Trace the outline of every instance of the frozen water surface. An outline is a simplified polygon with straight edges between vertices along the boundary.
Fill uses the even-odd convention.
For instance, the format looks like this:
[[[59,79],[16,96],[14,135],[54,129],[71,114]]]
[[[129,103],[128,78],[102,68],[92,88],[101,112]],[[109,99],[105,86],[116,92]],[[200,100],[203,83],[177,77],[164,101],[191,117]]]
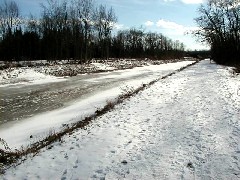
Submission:
[[[139,67],[132,69],[101,73],[80,75],[72,77],[68,77],[63,80],[56,79],[56,82],[49,82],[47,78],[42,78],[43,84],[38,84],[34,81],[22,84],[8,84],[8,86],[0,87],[1,94],[0,95],[1,107],[0,111],[1,115],[0,122],[0,137],[6,140],[11,148],[17,148],[23,145],[27,145],[34,139],[46,136],[52,129],[57,130],[63,126],[61,125],[79,121],[87,115],[95,112],[99,108],[105,105],[107,100],[110,100],[115,98],[123,92],[122,89],[127,86],[132,87],[137,87],[144,83],[151,81],[189,64],[193,63],[193,61],[185,61],[183,62],[173,63],[151,66]],[[29,77],[25,76],[25,79],[33,79],[34,74],[29,74]],[[41,77],[44,75],[36,75],[36,77]],[[35,137],[32,139],[28,138],[31,136]],[[23,70],[20,74],[24,74]]]

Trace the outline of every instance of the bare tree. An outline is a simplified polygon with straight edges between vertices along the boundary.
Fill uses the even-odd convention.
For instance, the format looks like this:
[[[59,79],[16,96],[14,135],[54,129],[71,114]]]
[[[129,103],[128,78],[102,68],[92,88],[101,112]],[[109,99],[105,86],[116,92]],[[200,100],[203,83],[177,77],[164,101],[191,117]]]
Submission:
[[[77,10],[77,16],[81,23],[82,31],[84,35],[84,44],[85,54],[84,58],[86,62],[89,57],[89,50],[88,52],[90,39],[92,28],[93,30],[93,18],[94,4],[93,0],[75,0],[76,12]]]
[[[99,41],[103,46],[104,47],[103,52],[104,55],[108,60],[109,56],[109,50],[111,34],[112,31],[116,22],[117,22],[117,18],[114,11],[112,7],[109,9],[106,8],[106,6],[100,5],[95,11],[94,21],[96,30],[97,30]]]
[[[82,22],[81,17],[78,16],[81,14],[79,10],[78,5],[76,2],[76,0],[73,0],[70,5],[69,8],[68,13],[69,11],[69,26],[71,30],[72,34],[72,39],[73,47],[71,51],[72,51],[73,57],[75,60],[84,59],[82,58],[83,54],[83,44],[84,40],[83,31],[83,26]]]
[[[200,16],[196,19],[197,25],[198,23],[200,29],[194,32],[202,41],[206,41],[211,46],[211,50],[212,56],[214,60],[220,63],[226,64],[233,63],[239,63],[240,55],[240,7],[239,0],[209,0],[205,6],[203,5],[200,6],[199,11]]]
[[[52,58],[56,59],[62,57],[64,52],[68,53],[66,48],[65,47],[67,44],[67,36],[68,38],[66,31],[67,31],[69,26],[68,15],[67,1],[65,0],[60,0],[62,1],[56,0],[46,0],[47,4],[46,5],[42,4],[43,11],[41,20],[41,31],[43,35],[42,36],[47,38],[45,38],[47,45],[51,48],[49,48],[48,52],[52,54]]]
[[[47,5],[42,4],[43,12],[42,18],[41,22],[44,24],[44,28],[60,31],[67,27],[68,12],[67,11],[67,4],[66,0],[59,1],[57,0],[47,0]]]
[[[26,27],[27,31],[32,32],[36,32],[34,33],[39,34],[39,20],[31,14],[30,13],[30,18],[28,19],[26,25],[27,23],[27,29]]]
[[[12,32],[13,28],[20,24],[19,13],[19,8],[15,1],[9,1],[5,0],[0,6],[0,28],[1,32],[3,35],[7,33],[8,32]]]

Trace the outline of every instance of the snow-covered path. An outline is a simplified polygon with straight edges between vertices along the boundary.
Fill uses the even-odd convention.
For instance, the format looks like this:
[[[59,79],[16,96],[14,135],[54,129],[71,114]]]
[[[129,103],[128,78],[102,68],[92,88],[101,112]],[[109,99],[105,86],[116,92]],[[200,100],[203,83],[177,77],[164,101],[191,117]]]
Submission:
[[[95,120],[86,130],[79,130],[68,136],[63,138],[63,142],[58,142],[49,147],[33,158],[14,168],[9,169],[3,177],[5,179],[124,179],[240,179],[240,98],[238,92],[240,85],[239,79],[230,77],[225,68],[212,64],[207,61],[203,61],[166,79],[161,80],[124,103],[119,105],[112,111]]]

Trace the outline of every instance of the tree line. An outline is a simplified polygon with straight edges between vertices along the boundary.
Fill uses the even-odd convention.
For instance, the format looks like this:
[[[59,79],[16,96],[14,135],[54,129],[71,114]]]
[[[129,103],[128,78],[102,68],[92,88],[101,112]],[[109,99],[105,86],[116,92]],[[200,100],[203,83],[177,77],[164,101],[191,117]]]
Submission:
[[[201,5],[199,9],[200,16],[195,19],[200,28],[200,29],[194,33],[204,41],[208,42],[211,47],[211,56],[217,63],[231,65],[235,65],[240,64],[240,4],[239,0],[208,0],[206,5]]]
[[[179,58],[183,56],[184,52],[184,45],[178,41],[174,41],[166,37],[160,33],[145,32],[140,28],[133,28],[125,30],[113,31],[118,20],[113,8],[109,8],[104,5],[98,5],[92,0],[73,0],[69,3],[65,0],[46,0],[46,3],[41,4],[42,11],[40,18],[35,18],[30,15],[27,19],[21,17],[19,7],[15,1],[5,1],[0,6],[0,32],[1,36],[0,47],[0,54],[1,60],[12,61],[45,59],[49,60],[68,59],[80,60],[81,62],[85,62],[90,59],[95,58],[148,58],[154,59],[165,58]]]

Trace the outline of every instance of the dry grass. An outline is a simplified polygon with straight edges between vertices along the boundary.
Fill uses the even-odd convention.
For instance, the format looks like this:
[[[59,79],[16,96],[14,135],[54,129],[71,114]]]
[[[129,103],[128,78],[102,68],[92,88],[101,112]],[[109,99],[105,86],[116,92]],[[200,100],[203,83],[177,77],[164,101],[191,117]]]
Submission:
[[[234,71],[236,74],[240,74],[240,64],[238,67],[237,65],[234,69]]]

